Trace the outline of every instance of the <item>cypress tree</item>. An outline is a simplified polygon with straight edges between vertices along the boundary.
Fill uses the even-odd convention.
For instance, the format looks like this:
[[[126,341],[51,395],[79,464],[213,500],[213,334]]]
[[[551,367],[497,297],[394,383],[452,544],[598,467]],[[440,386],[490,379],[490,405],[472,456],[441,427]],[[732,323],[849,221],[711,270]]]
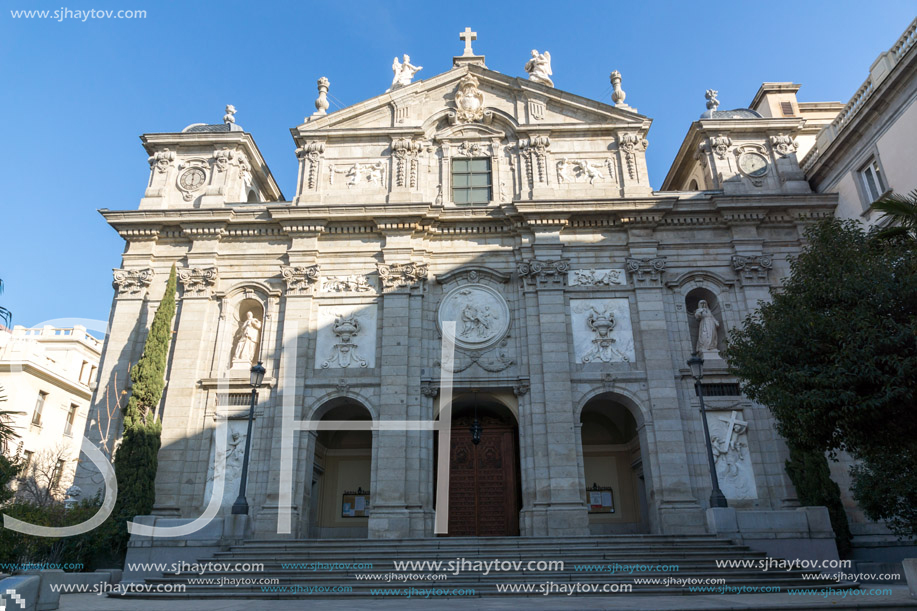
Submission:
[[[176,309],[176,270],[173,264],[164,295],[157,309],[144,346],[143,355],[130,371],[132,390],[127,404],[123,409],[123,431],[122,440],[114,459],[114,465],[118,487],[118,496],[113,515],[117,532],[113,546],[120,552],[126,548],[128,537],[125,523],[138,515],[146,515],[151,513],[154,501],[158,451],[161,445],[161,424],[156,413],[165,385],[165,374],[171,335],[171,328]]]

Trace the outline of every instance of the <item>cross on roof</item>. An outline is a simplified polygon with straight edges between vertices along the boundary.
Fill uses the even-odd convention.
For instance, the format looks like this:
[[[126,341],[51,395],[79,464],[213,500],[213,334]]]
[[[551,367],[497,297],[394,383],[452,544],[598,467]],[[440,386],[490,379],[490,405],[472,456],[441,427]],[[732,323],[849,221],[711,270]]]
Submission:
[[[471,43],[477,39],[477,32],[473,32],[470,27],[466,27],[464,31],[460,33],[459,38],[465,41],[465,46],[463,56],[473,56],[474,54]]]

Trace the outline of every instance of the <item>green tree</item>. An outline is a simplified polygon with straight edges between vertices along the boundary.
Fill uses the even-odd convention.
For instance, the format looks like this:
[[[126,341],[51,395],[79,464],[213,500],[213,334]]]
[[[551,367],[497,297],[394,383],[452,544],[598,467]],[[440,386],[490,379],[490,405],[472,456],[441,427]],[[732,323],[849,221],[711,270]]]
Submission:
[[[746,319],[742,328],[733,331],[725,355],[734,374],[743,381],[746,395],[769,407],[790,447],[800,451],[834,453],[843,449],[861,462],[861,468],[853,473],[861,478],[853,492],[871,519],[883,519],[901,535],[915,536],[917,530],[906,528],[888,512],[905,502],[901,491],[917,489],[917,406],[914,381],[917,377],[917,251],[904,235],[880,237],[864,231],[858,222],[829,219],[806,231],[807,246],[791,263],[791,275],[769,303],[764,304]],[[894,475],[879,467],[896,463],[899,472]],[[881,506],[887,509],[884,513],[869,509]],[[869,473],[868,486],[862,478]]]
[[[171,333],[172,322],[176,309],[176,270],[173,264],[163,297],[158,307],[145,343],[143,354],[131,370],[132,389],[128,402],[122,411],[124,418],[122,440],[115,454],[114,463],[118,486],[118,496],[113,515],[117,532],[114,543],[121,551],[125,548],[128,538],[125,522],[137,516],[151,513],[154,501],[157,458],[161,443],[161,424],[156,413],[165,385],[165,376]]]
[[[908,236],[912,238],[917,238],[917,190],[913,190],[910,194],[905,196],[894,193],[885,196],[876,201],[869,208],[884,213],[882,220],[888,220],[891,225],[879,231],[877,235],[884,238],[903,236]]]

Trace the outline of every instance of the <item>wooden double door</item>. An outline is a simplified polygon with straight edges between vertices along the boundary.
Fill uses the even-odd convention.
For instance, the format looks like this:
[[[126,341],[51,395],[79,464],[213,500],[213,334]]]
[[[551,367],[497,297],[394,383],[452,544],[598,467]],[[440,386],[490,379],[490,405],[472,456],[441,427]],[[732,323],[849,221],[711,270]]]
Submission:
[[[479,445],[473,444],[470,429],[473,417],[463,417],[454,419],[451,432],[448,536],[514,536],[519,534],[520,490],[516,427],[504,421],[488,417],[480,418],[483,429]]]

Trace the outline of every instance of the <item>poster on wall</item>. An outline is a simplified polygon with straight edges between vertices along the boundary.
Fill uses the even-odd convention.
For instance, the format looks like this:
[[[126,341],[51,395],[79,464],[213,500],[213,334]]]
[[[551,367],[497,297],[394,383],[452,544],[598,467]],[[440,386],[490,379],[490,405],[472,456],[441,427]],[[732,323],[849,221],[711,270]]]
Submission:
[[[587,488],[587,496],[589,508],[589,513],[615,513],[613,499],[613,491],[611,487],[601,487],[595,484],[591,488]]]
[[[363,489],[359,487],[357,491],[345,491],[342,496],[342,502],[341,517],[347,518],[366,517],[369,515],[370,501],[370,492],[361,490]]]

